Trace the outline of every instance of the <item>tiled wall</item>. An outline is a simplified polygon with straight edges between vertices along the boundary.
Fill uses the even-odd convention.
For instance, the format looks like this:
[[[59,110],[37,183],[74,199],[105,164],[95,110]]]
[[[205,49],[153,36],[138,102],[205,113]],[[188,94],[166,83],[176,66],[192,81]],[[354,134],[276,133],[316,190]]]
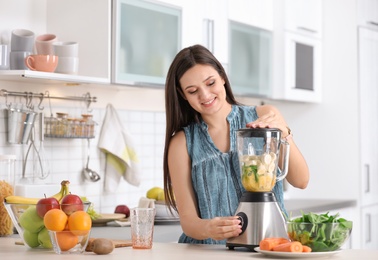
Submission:
[[[43,180],[38,177],[39,166],[36,162],[35,152],[30,152],[27,162],[26,176],[33,185],[44,184],[58,184],[63,180],[69,180],[72,193],[84,195],[93,202],[96,210],[103,213],[112,213],[117,204],[125,204],[132,207],[137,205],[140,197],[145,195],[148,189],[155,186],[163,187],[163,176],[162,163],[165,133],[165,112],[156,112],[117,110],[125,128],[133,138],[134,144],[140,161],[141,175],[141,183],[139,187],[132,186],[122,179],[118,187],[114,187],[113,191],[105,192],[103,187],[105,175],[105,156],[97,147],[100,132],[106,109],[94,109],[92,112],[94,120],[98,123],[95,138],[90,140],[90,160],[89,167],[101,174],[101,180],[95,183],[84,180],[81,170],[85,167],[87,156],[87,139],[71,139],[45,138],[43,145],[44,154],[50,174]],[[22,183],[22,161],[30,144],[8,144],[7,139],[7,111],[5,105],[1,103],[0,123],[0,154],[16,154],[17,158],[15,174],[16,185]],[[72,116],[80,116],[82,108],[53,107],[54,112],[65,112]],[[41,149],[38,139],[35,143],[37,150]],[[49,117],[50,111],[42,111]],[[40,190],[40,196],[43,196],[44,191]],[[33,164],[38,169],[33,171]],[[51,192],[46,187],[46,192]]]

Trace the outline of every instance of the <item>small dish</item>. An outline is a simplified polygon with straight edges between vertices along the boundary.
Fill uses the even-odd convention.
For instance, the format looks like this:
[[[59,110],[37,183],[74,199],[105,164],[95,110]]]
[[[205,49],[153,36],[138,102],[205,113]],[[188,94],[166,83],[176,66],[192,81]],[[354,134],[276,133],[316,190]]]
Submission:
[[[316,258],[327,257],[341,252],[341,250],[332,251],[324,252],[319,252],[301,253],[285,252],[269,251],[265,250],[261,250],[260,247],[257,247],[253,249],[255,250],[255,251],[268,256],[275,257],[286,258],[290,259],[299,258],[305,259],[303,258]]]

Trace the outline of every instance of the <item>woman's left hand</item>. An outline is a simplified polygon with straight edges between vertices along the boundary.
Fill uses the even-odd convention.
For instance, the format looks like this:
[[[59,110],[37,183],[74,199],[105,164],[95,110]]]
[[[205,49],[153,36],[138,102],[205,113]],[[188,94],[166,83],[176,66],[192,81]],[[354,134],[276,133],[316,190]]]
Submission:
[[[281,114],[275,107],[268,105],[263,105],[265,106],[260,106],[256,108],[257,113],[259,117],[258,119],[252,122],[246,124],[246,127],[253,128],[277,128],[281,130],[283,134],[284,138],[285,137],[290,134],[289,133],[289,129],[286,122]]]

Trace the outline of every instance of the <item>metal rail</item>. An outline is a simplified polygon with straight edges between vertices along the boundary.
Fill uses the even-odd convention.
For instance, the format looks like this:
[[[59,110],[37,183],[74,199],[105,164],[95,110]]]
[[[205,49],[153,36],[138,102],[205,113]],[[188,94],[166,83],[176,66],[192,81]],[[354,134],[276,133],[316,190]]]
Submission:
[[[49,92],[47,91],[44,93],[22,92],[12,91],[8,91],[4,89],[3,88],[0,92],[0,96],[4,96],[6,99],[6,105],[9,106],[8,102],[7,100],[8,96],[12,96],[25,97],[26,99],[27,106],[32,104],[31,103],[33,98],[39,98],[40,100],[38,107],[38,108],[42,110],[41,104],[45,98],[50,99],[57,99],[66,100],[81,101],[85,102],[88,109],[92,102],[97,102],[97,98],[95,97],[91,97],[90,93],[88,92],[82,96],[81,97],[67,96],[66,97],[60,96],[51,96]]]

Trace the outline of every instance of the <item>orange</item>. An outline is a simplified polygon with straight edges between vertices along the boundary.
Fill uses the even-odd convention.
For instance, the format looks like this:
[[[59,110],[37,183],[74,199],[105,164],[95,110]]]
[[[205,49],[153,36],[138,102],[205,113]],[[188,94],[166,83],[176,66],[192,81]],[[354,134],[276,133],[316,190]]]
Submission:
[[[45,227],[49,230],[56,231],[61,231],[65,229],[68,217],[67,216],[64,211],[63,211],[60,209],[51,209],[45,214],[44,219],[44,223]]]
[[[87,212],[83,211],[77,211],[73,213],[68,217],[68,227],[70,231],[77,235],[84,235],[88,234],[89,230],[90,230],[92,225],[92,221],[90,216]]]
[[[62,231],[60,232],[56,232],[56,240],[58,245],[62,252],[63,251],[67,251],[77,245],[79,241],[78,236],[69,231]]]

